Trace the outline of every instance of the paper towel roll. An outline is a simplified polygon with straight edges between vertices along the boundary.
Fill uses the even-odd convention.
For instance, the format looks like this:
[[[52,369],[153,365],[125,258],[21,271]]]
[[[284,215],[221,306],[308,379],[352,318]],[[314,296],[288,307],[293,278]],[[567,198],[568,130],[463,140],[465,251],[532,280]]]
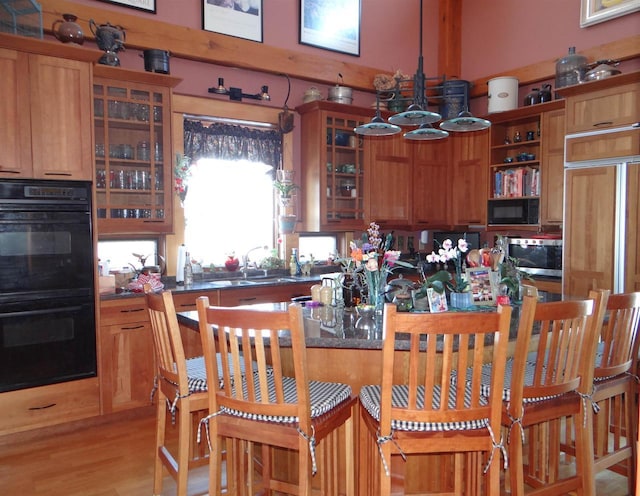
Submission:
[[[184,271],[186,251],[186,246],[183,244],[178,247],[176,270],[176,283],[181,285],[184,281]]]
[[[427,230],[422,230],[420,234],[420,244],[421,242],[424,246],[425,245],[428,243],[429,237],[429,231]]]

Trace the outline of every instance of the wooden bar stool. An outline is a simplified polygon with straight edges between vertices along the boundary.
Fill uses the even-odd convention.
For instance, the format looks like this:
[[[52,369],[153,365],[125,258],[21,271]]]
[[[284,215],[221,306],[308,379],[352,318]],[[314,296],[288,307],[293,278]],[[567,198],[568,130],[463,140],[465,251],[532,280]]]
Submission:
[[[499,496],[502,446],[500,425],[504,374],[511,313],[511,307],[499,307],[497,312],[425,313],[396,312],[396,305],[387,304],[384,311],[383,377],[381,385],[364,386],[360,391],[362,439],[366,441],[360,452],[359,470],[366,471],[364,494],[388,496],[391,492],[391,471],[392,457],[432,453],[453,455],[452,474],[441,477],[445,494],[480,494],[483,486],[485,494]],[[483,388],[481,382],[483,366],[488,360],[491,380],[488,388]],[[398,343],[409,343],[408,356],[404,357],[395,350]],[[456,376],[459,370],[466,371],[468,380]],[[400,366],[404,373],[393,376]]]
[[[635,391],[638,378],[635,374],[640,344],[640,292],[632,293],[612,295],[608,298],[605,322],[601,328],[600,338],[596,350],[592,400],[598,404],[598,411],[594,418],[594,438],[595,474],[607,468],[628,477],[628,493],[633,494],[637,475],[634,468],[637,460],[637,413]],[[570,454],[575,454],[575,444],[571,442],[562,448]]]
[[[595,495],[593,459],[592,409],[591,390],[596,341],[604,314],[609,291],[591,292],[589,300],[584,300],[538,303],[535,288],[529,288],[524,298],[520,317],[514,359],[507,361],[502,424],[508,429],[509,463],[508,474],[511,494],[520,496],[525,494],[525,484],[533,488],[527,495],[543,494],[548,495],[577,491],[578,495]],[[560,422],[565,419],[575,426],[576,457],[575,474],[562,478],[558,472],[560,453]],[[539,330],[534,353],[529,349],[534,325]],[[525,431],[528,437],[528,458],[524,460]]]
[[[198,420],[208,414],[208,396],[204,357],[197,357],[186,360],[171,291],[152,293],[145,287],[147,305],[152,328],[157,370],[156,385],[158,397],[156,427],[156,441],[153,495],[162,494],[163,466],[176,481],[178,496],[187,496],[188,469],[208,463],[208,456],[200,456],[193,443]],[[167,411],[171,414],[172,423],[178,415],[178,442],[177,453],[172,453],[166,442],[166,433],[168,425]]]
[[[321,495],[354,494],[353,411],[356,401],[348,385],[308,380],[302,309],[298,304],[291,304],[287,311],[265,311],[239,308],[210,307],[208,297],[199,297],[196,301],[208,383],[223,381],[223,388],[209,395],[209,417],[202,422],[207,428],[212,452],[216,452],[223,437],[235,445],[240,440],[262,444],[262,494],[285,493],[307,496],[312,494],[312,475],[319,469]],[[297,452],[297,480],[291,481],[276,477],[273,465],[277,462],[272,453],[274,446]],[[236,473],[243,462],[238,456],[233,463],[227,462],[228,494],[237,494],[246,487],[235,487],[236,481],[252,484],[253,473]],[[278,336],[283,331],[290,332],[293,364],[283,363]],[[211,457],[209,467],[209,494],[220,494],[220,468]],[[343,426],[344,464],[344,480],[338,480],[339,470],[335,466],[338,456],[338,430]],[[253,375],[244,375],[238,372],[243,362],[247,368],[252,358],[258,366]],[[215,360],[217,350],[222,358],[221,378]],[[213,327],[218,334],[215,341]],[[243,467],[252,467],[250,462]]]

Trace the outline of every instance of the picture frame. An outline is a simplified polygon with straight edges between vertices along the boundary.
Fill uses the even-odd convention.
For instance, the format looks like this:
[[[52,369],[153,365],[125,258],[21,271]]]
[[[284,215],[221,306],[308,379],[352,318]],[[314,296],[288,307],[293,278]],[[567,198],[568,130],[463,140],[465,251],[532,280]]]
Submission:
[[[447,299],[445,293],[438,293],[434,288],[427,288],[427,296],[429,303],[429,309],[431,313],[439,313],[448,311]]]
[[[127,7],[151,13],[156,14],[156,0],[100,0],[103,2]]]
[[[299,44],[302,44],[360,57],[360,36],[361,0],[334,0],[330,2],[323,0],[300,0]]]
[[[203,30],[263,43],[263,0],[203,0]]]
[[[488,306],[496,305],[497,293],[496,280],[492,273],[493,271],[488,267],[466,268],[466,274],[472,296],[473,305]]]
[[[635,12],[640,10],[640,0],[581,0],[581,6],[580,27],[583,28]]]

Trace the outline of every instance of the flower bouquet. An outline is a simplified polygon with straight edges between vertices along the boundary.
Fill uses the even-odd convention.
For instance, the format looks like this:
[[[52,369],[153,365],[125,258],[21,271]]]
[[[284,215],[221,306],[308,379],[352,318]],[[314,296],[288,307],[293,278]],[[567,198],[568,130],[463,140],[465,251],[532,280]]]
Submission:
[[[460,238],[455,247],[450,239],[445,239],[437,253],[433,252],[426,257],[427,261],[433,263],[444,263],[453,262],[455,269],[455,273],[452,279],[444,282],[445,286],[451,293],[451,306],[455,308],[463,308],[471,305],[472,301],[468,292],[469,284],[464,275],[463,264],[463,253],[467,252],[469,248],[467,241],[463,238]],[[463,293],[466,296],[456,296]]]

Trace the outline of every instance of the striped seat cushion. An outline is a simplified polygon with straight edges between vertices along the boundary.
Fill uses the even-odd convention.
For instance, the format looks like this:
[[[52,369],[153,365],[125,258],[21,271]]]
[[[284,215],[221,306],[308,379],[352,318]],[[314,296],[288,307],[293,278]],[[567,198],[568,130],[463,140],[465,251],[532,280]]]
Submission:
[[[510,401],[511,388],[510,388],[514,362],[512,358],[508,358],[506,362],[504,384],[502,397],[503,401],[508,402]],[[482,366],[481,389],[481,395],[489,395],[490,391],[491,375],[492,368],[490,363]],[[533,380],[535,369],[535,354],[529,354],[527,359],[525,372],[524,387],[533,385]],[[553,398],[555,396],[545,396],[543,397],[533,397],[524,399],[524,403],[533,403]],[[454,375],[451,380],[456,380]]]
[[[206,392],[207,390],[206,368],[203,355],[198,357],[190,358],[186,360],[186,368],[187,370],[189,393]],[[220,381],[219,388],[222,389],[223,385],[223,374],[220,353],[217,354],[218,374]],[[229,361],[231,370],[233,374],[233,368],[231,354],[229,354]],[[244,375],[245,370],[243,361],[241,364],[241,371]],[[254,371],[257,371],[257,363],[253,362]],[[267,371],[268,373],[272,372],[270,366]]]
[[[431,431],[446,431],[479,429],[486,427],[489,423],[488,418],[479,418],[463,422],[413,422],[401,421],[392,419],[391,426],[393,430],[426,432]],[[378,421],[380,420],[380,400],[381,388],[376,384],[362,387],[360,394],[360,400],[362,405],[372,417]],[[397,407],[406,407],[408,403],[408,385],[397,385],[392,387],[392,406]],[[432,407],[435,409],[439,408],[441,400],[440,387],[435,387]],[[418,408],[422,408],[424,404],[424,386],[419,386],[418,391]],[[470,405],[471,390],[467,387],[465,391],[465,407]],[[455,408],[455,393],[453,390],[449,396],[449,408]],[[482,396],[481,401],[483,405],[487,405],[487,398]]]
[[[311,418],[316,418],[330,411],[341,403],[349,398],[351,394],[351,387],[345,384],[314,381],[309,381],[309,389]],[[292,416],[270,416],[258,415],[238,410],[226,408],[221,408],[225,413],[249,419],[273,422],[290,423],[298,422],[298,417]],[[285,376],[283,379],[284,393],[284,399],[286,403],[297,403],[296,380]],[[267,381],[270,401],[275,401],[275,392],[273,380],[273,376],[269,375]],[[259,376],[255,373],[253,377],[255,389],[257,393],[257,402],[261,399],[259,383]],[[245,399],[247,396],[247,389],[246,380],[243,383],[243,392]]]

